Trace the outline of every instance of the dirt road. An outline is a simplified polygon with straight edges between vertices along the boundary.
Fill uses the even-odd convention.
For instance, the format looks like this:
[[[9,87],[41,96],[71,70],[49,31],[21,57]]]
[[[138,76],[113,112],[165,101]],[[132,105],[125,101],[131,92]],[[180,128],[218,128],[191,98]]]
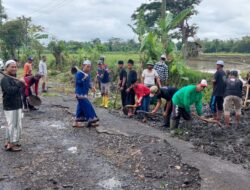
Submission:
[[[119,117],[110,113],[106,110],[97,108],[97,112],[101,120],[101,126],[97,130],[84,128],[80,129],[73,129],[71,126],[71,118],[75,108],[75,100],[67,96],[62,95],[57,97],[51,97],[43,98],[43,104],[39,111],[26,113],[23,122],[23,130],[22,143],[23,151],[19,153],[6,152],[0,148],[0,190],[45,189],[110,189],[114,190],[125,189],[150,189],[191,189],[246,190],[250,189],[250,172],[240,166],[203,153],[194,151],[193,147],[190,143],[170,137],[168,134],[155,128],[150,127],[135,120]],[[1,110],[0,131],[0,142],[3,146],[4,140],[4,126],[6,126],[2,111]]]

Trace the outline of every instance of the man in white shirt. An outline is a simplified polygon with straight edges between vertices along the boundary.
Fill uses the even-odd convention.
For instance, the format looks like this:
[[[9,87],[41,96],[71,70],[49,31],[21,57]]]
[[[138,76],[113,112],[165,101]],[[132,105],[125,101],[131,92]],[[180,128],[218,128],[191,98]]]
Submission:
[[[147,64],[147,69],[144,70],[142,74],[142,83],[146,86],[150,88],[151,87],[156,85],[160,88],[161,87],[161,83],[159,77],[159,76],[155,69],[153,69],[154,65],[155,64],[151,61],[150,60]]]
[[[43,77],[42,78],[42,92],[47,92],[47,86],[46,86],[48,79],[47,65],[46,62],[46,56],[42,56],[42,58],[39,63],[39,75],[40,73]]]

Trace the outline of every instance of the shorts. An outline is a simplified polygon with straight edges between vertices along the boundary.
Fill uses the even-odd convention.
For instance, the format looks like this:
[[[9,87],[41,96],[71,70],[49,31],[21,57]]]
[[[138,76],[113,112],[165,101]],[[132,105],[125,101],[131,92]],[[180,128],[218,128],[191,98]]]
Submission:
[[[101,83],[101,94],[106,94],[106,96],[109,92],[110,88],[110,83]]]
[[[46,75],[42,76],[41,81],[43,83],[47,83],[48,81],[48,77],[49,76]]]
[[[223,111],[223,100],[224,102],[223,96],[213,96],[211,97],[210,106],[211,112],[214,114],[218,112],[218,111],[221,112]]]
[[[226,96],[224,100],[224,114],[226,115],[230,115],[230,111],[232,110],[236,110],[235,111],[237,115],[241,115],[242,99],[240,97],[236,96]]]

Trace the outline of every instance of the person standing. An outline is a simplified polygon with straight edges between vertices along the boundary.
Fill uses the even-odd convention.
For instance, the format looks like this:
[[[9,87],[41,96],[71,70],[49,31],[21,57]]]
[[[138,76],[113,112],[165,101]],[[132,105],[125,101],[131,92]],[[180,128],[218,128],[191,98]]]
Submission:
[[[128,72],[127,82],[126,87],[127,85],[126,94],[127,92],[126,101],[126,105],[134,105],[135,103],[135,92],[134,92],[132,84],[134,84],[137,80],[137,72],[133,69],[134,65],[134,61],[131,59],[129,59],[127,64]],[[129,118],[133,114],[131,109],[128,110],[128,114]]]
[[[48,76],[47,65],[46,60],[47,60],[46,56],[42,56],[42,58],[39,63],[39,74],[43,75],[42,76],[42,92],[47,92],[47,88]]]
[[[90,89],[92,89],[94,93],[96,91],[94,87],[92,87],[91,80],[90,72],[91,70],[91,61],[87,60],[83,62],[83,71],[77,71],[76,75],[76,82],[75,87],[76,85],[75,91],[76,97],[78,102],[76,112],[76,118],[73,127],[80,127],[79,125],[79,121],[82,121],[83,118],[88,122],[87,127],[92,127],[90,126],[96,125],[99,120],[93,107],[91,103],[88,99],[88,93]]]
[[[3,94],[3,106],[4,112],[7,122],[6,135],[6,139],[5,150],[8,151],[21,151],[20,143],[20,139],[22,127],[22,108],[21,91],[24,86],[24,81],[22,80],[14,79],[16,76],[17,70],[17,66],[15,61],[14,60],[10,60],[6,62],[5,67],[5,71],[8,76],[4,76],[2,80],[1,81],[1,86]]]
[[[152,97],[156,96],[157,98],[157,103],[155,107],[151,113],[153,114],[157,113],[157,112],[161,106],[162,102],[162,99],[165,99],[166,103],[164,107],[163,117],[164,119],[164,127],[170,127],[170,121],[172,110],[172,98],[174,95],[178,90],[177,88],[173,87],[165,87],[159,88],[156,86],[152,86],[150,89],[150,96]]]
[[[168,77],[169,73],[168,66],[166,63],[166,56],[164,53],[162,56],[161,54],[161,58],[160,61],[155,64],[154,68],[156,71],[158,73],[161,84],[161,85],[165,85],[163,84],[167,85],[168,81]]]
[[[151,86],[155,86],[157,83],[158,87],[161,87],[161,84],[158,73],[156,71],[154,68],[154,63],[151,61],[150,60],[147,64],[147,69],[143,70],[142,75],[142,83],[146,86],[150,88]]]
[[[34,87],[34,91],[37,97],[38,95],[39,82],[42,77],[43,76],[39,73],[38,73],[34,76],[30,76],[24,77],[24,80],[26,84],[22,95],[24,111],[27,111],[29,109],[30,111],[34,111],[38,109],[31,105],[30,106],[28,99],[29,101],[29,97],[33,94],[32,93],[31,87]]]
[[[236,114],[235,115],[236,121],[236,125],[239,126],[241,114],[242,98],[243,83],[242,82],[239,78],[238,80],[238,71],[231,71],[230,74],[229,78],[226,80],[225,93],[224,106],[223,104],[224,109],[225,123],[228,128],[230,124],[230,111],[234,109]]]
[[[225,90],[225,86],[226,74],[223,69],[224,65],[224,62],[220,60],[216,62],[217,70],[214,75],[213,80],[213,90],[211,99],[210,103],[210,107],[214,117],[214,119],[219,121],[221,118],[223,110],[223,101]]]
[[[175,129],[173,128],[178,128],[181,117],[185,120],[185,125],[188,127],[192,126],[191,125],[191,119],[192,119],[190,107],[191,105],[195,104],[197,114],[200,116],[202,115],[202,99],[203,95],[202,92],[208,85],[207,86],[207,81],[203,79],[199,84],[195,85],[190,85],[182,88],[175,93],[172,99],[173,105],[172,116],[171,114],[170,128]]]
[[[31,57],[29,57],[28,60],[24,65],[24,74],[23,72],[24,76],[24,77],[29,76],[33,75],[32,74],[32,70],[33,58]]]
[[[96,80],[98,84],[98,88],[101,93],[101,82],[100,77],[102,72],[102,68],[101,64],[102,66],[102,61],[100,60],[98,60],[98,65],[96,75]]]
[[[127,97],[126,89],[127,77],[127,73],[124,67],[124,63],[121,59],[120,61],[118,61],[119,74],[119,78],[118,87],[121,93],[122,107],[124,108],[126,105],[126,95]]]
[[[105,63],[103,61],[101,67],[102,68],[101,75],[100,74],[101,88],[102,102],[101,106],[104,106],[104,108],[108,108],[109,100],[109,95],[110,81],[109,72]]]

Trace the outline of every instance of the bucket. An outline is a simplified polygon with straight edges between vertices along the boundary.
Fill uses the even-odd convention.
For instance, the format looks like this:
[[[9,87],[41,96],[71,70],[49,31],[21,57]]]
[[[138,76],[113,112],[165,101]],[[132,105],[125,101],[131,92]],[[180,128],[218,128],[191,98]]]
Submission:
[[[41,99],[37,96],[31,95],[30,97],[29,95],[29,100],[28,101],[30,105],[35,106],[40,106],[42,102]]]

